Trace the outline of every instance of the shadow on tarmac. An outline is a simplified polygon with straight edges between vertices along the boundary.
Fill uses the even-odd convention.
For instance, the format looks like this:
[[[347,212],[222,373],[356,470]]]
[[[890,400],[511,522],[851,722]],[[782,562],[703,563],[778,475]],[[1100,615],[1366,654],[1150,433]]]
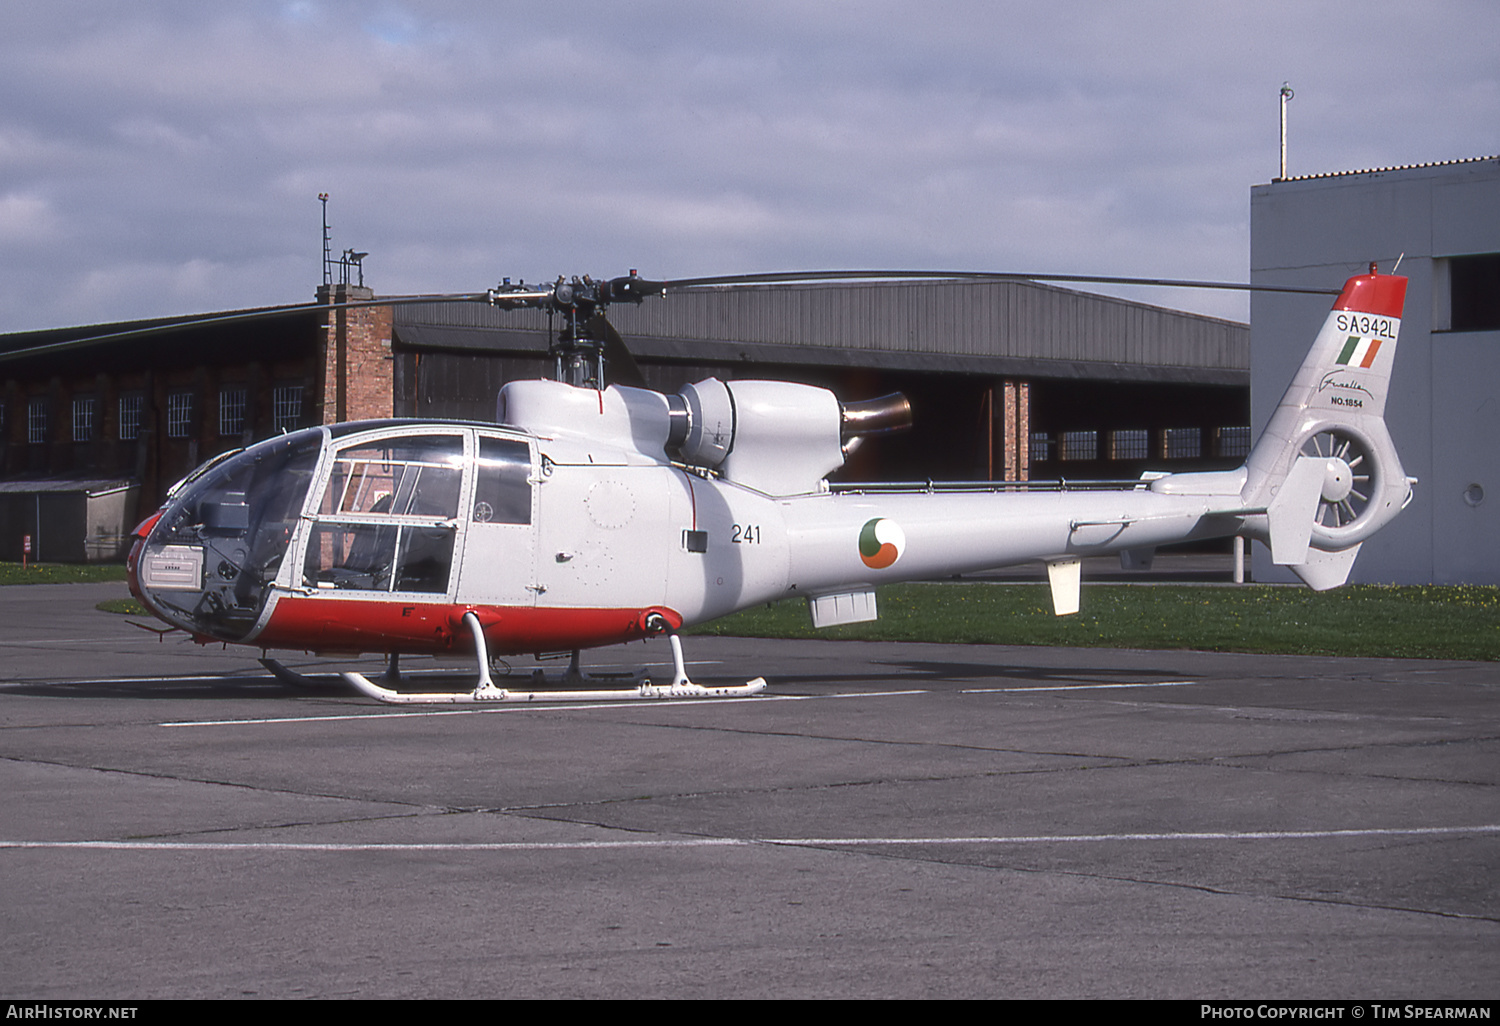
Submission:
[[[919,660],[876,661],[848,673],[800,674],[779,683],[784,687],[825,686],[843,690],[876,689],[905,684],[929,686],[943,682],[966,683],[976,680],[1022,684],[1091,685],[1129,680],[1142,683],[1181,678],[1182,669],[1133,668],[1128,671],[1080,666],[1001,665],[992,663]],[[147,677],[131,680],[111,678],[21,683],[5,686],[7,693],[40,697],[83,699],[128,698],[158,700],[211,699],[222,700],[361,697],[336,675],[318,675],[299,685],[288,684],[269,674],[228,674],[218,677]],[[402,690],[414,692],[467,690],[472,686],[473,672],[456,671],[414,675],[403,682]],[[510,676],[496,675],[496,684],[539,691],[528,675],[520,672]],[[718,683],[712,676],[703,676],[701,682]],[[887,667],[889,672],[872,672],[872,667]]]

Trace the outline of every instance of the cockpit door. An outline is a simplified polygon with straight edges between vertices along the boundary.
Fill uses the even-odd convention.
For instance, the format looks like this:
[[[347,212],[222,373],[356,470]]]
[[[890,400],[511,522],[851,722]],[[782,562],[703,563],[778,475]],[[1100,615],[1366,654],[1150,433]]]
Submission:
[[[303,558],[302,587],[320,592],[389,594],[436,599],[451,598],[466,521],[458,515],[465,498],[465,434],[458,432],[370,436],[340,444],[326,468],[317,499],[310,506],[310,523]]]
[[[477,447],[473,467],[474,485],[465,515],[467,532],[459,582],[459,598],[462,602],[503,606],[531,606],[535,604],[535,530],[535,454],[530,440],[480,432],[476,436]]]

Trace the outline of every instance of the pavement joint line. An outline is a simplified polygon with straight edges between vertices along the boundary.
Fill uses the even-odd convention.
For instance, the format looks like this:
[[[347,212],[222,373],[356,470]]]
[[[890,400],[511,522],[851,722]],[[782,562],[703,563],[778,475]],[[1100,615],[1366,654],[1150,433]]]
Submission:
[[[665,838],[630,840],[520,842],[209,842],[126,840],[43,841],[0,839],[0,849],[47,849],[52,850],[338,852],[377,851],[552,851],[618,849],[665,849],[767,846],[790,847],[861,847],[1056,844],[1126,842],[1331,840],[1371,837],[1448,836],[1500,834],[1500,823],[1466,826],[1280,831],[1208,831],[949,837],[855,837]]]
[[[1200,681],[1182,680],[1180,681],[1148,682],[1133,682],[1025,687],[1008,687],[977,689],[962,689],[960,694],[977,694],[1023,692],[1061,692],[1082,690],[1182,686],[1200,684]]]

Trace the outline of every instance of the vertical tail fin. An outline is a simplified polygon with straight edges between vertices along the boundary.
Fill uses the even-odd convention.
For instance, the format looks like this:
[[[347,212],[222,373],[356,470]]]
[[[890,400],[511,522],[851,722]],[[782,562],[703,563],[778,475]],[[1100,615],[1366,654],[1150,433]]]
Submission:
[[[1396,515],[1410,498],[1410,487],[1383,419],[1405,299],[1407,278],[1376,273],[1350,278],[1247,461],[1243,496],[1247,504],[1267,508],[1266,539],[1276,563],[1290,565],[1314,588],[1336,587],[1346,579],[1359,545]]]

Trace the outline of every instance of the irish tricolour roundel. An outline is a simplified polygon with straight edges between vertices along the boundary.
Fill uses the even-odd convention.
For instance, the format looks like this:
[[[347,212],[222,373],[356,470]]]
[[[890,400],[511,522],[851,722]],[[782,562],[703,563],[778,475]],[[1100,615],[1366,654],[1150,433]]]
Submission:
[[[906,545],[905,533],[895,521],[882,518],[868,520],[861,530],[859,540],[859,550],[862,561],[872,569],[884,569],[893,565],[899,558]]]

